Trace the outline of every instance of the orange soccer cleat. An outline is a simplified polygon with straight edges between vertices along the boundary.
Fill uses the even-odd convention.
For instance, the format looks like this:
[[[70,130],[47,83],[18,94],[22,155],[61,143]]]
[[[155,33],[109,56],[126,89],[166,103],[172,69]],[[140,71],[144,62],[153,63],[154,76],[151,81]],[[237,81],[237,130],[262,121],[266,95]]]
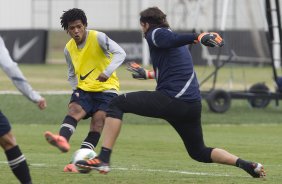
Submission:
[[[65,166],[63,171],[66,172],[78,173],[79,172],[74,164],[70,163],[72,164],[68,164]]]
[[[47,130],[44,134],[45,137],[48,142],[52,145],[56,147],[62,151],[63,152],[68,152],[70,148],[70,146],[68,142],[63,136],[57,135],[54,134],[48,131]]]

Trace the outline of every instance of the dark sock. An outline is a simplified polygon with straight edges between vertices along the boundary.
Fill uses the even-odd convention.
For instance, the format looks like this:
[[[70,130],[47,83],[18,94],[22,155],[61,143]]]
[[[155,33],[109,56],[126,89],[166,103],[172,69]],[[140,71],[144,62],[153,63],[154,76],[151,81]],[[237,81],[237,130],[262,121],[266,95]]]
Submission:
[[[240,158],[238,158],[236,162],[236,166],[243,169],[246,168],[248,168],[252,162],[244,160]]]
[[[243,169],[244,170],[252,176],[255,177],[259,177],[260,175],[254,171],[254,165],[252,164],[257,164],[249,161],[246,161],[242,159],[238,158],[236,162],[236,166]]]
[[[32,184],[29,169],[26,160],[19,147],[20,146],[16,146],[6,151],[5,152],[8,162],[9,165],[14,174],[22,184]]]
[[[103,148],[102,146],[101,151],[98,157],[99,157],[100,160],[106,163],[109,163],[110,162],[110,158],[112,150],[104,147]]]
[[[101,135],[99,132],[89,132],[87,136],[83,142],[82,141],[81,148],[88,148],[94,150],[94,149],[97,145]]]
[[[248,162],[239,158],[238,158],[236,162],[236,166],[240,168],[243,168]]]
[[[68,115],[67,115],[63,121],[59,134],[60,135],[66,138],[66,139],[68,142],[71,136],[74,132],[76,128],[77,124],[77,120],[72,117]]]

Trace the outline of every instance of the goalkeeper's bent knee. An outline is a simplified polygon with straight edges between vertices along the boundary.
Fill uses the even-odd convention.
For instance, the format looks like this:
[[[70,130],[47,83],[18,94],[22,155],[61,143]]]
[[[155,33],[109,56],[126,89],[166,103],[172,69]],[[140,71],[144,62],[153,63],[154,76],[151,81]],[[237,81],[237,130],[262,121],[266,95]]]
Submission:
[[[199,162],[208,163],[212,163],[211,154],[211,153],[213,149],[214,148],[207,147],[205,147],[201,149],[190,149],[188,152],[191,158]]]

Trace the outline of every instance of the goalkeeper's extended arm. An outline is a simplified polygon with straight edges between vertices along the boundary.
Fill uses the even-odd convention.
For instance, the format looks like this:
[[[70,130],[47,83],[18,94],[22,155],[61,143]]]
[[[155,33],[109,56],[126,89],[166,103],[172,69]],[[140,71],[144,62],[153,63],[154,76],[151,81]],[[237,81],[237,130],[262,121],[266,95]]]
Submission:
[[[222,47],[224,45],[224,41],[218,33],[212,32],[205,32],[200,34],[199,34],[197,38],[198,41],[202,44],[209,47]]]
[[[135,62],[128,62],[127,65],[127,70],[131,72],[132,72],[132,77],[136,79],[154,79],[155,77],[155,73],[154,71],[150,71],[146,69],[145,69]]]

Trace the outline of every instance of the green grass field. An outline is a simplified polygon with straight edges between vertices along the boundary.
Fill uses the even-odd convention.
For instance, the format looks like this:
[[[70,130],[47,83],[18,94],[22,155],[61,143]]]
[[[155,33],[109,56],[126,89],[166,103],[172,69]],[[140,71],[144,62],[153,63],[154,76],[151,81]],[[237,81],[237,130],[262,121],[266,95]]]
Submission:
[[[202,116],[204,136],[207,145],[226,149],[242,158],[262,162],[265,166],[267,173],[266,179],[253,179],[239,168],[214,164],[206,164],[195,162],[186,154],[183,144],[174,130],[162,120],[142,117],[130,114],[126,114],[124,118],[124,125],[112,156],[112,171],[107,175],[101,175],[95,172],[88,174],[70,174],[62,172],[63,168],[69,161],[73,152],[78,149],[81,142],[88,131],[89,124],[87,120],[81,122],[71,140],[72,149],[69,153],[63,154],[46,143],[43,136],[45,130],[58,131],[62,120],[65,116],[69,95],[49,95],[43,93],[48,102],[48,108],[44,111],[40,111],[30,102],[20,95],[0,95],[0,108],[7,116],[12,124],[14,133],[30,165],[31,173],[35,184],[97,183],[118,184],[153,184],[157,183],[164,184],[200,183],[207,184],[262,183],[273,184],[282,183],[281,169],[282,158],[281,160],[282,144],[281,136],[282,128],[282,106],[276,106],[273,101],[266,109],[256,109],[250,108],[246,100],[234,100],[229,111],[223,114],[217,114],[210,112],[205,102],[203,102],[203,112]],[[19,65],[35,89],[41,92],[62,90],[71,91],[66,78],[66,65]],[[140,81],[132,80],[129,73],[122,67],[118,72],[121,79],[121,90],[126,90],[154,89],[154,81]],[[272,86],[271,75],[271,68],[247,68],[247,85],[257,82],[266,82],[267,86]],[[0,151],[0,172],[1,184],[11,184],[18,183],[8,167],[4,153]],[[238,75],[243,69],[226,67],[220,75],[220,85],[226,86],[230,77],[230,69]],[[9,90],[16,90],[1,70],[0,75],[0,91]],[[196,67],[200,79],[212,69]],[[241,87],[245,83],[241,80],[234,80],[233,86]]]
[[[229,65],[219,70],[218,74],[218,78],[216,87],[221,88],[227,90],[242,90],[249,89],[250,86],[256,83],[261,82],[265,83],[270,90],[274,91],[275,87],[273,80],[273,76],[272,72],[271,67],[261,67],[241,66],[237,66]],[[70,90],[69,84],[67,80],[67,68],[66,64],[57,64],[35,65],[26,64],[24,65],[19,65],[29,82],[34,86],[36,90],[42,91],[53,90]],[[122,91],[129,90],[153,90],[155,86],[155,80],[136,80],[132,79],[131,74],[126,70],[125,66],[121,66],[117,71],[118,76],[120,79],[121,86],[120,87]],[[214,71],[213,67],[196,66],[195,68],[199,82],[205,79],[208,75]],[[1,86],[0,87],[0,91],[9,90],[16,90],[15,88],[6,75],[4,75],[1,69],[0,74],[1,78],[0,79]],[[212,78],[201,86],[201,90],[209,90],[212,85]],[[278,70],[278,75],[282,75],[280,70]],[[152,67],[148,67],[149,70]]]
[[[261,183],[276,184],[282,182],[281,171],[281,133],[282,129],[281,125],[275,124],[261,125],[263,124],[235,125],[205,125],[203,128],[207,145],[221,147],[226,149],[246,159],[258,160],[264,164],[267,172],[267,179],[254,179],[250,177],[243,171],[235,167],[212,164],[205,164],[196,162],[187,156],[182,143],[180,139],[170,126],[164,123],[156,124],[150,124],[138,123],[139,117],[134,117],[136,124],[125,123],[115,148],[112,158],[112,171],[107,175],[100,175],[94,171],[89,174],[71,174],[62,172],[63,167],[68,163],[73,152],[79,147],[80,143],[87,131],[88,127],[87,122],[80,125],[71,140],[72,147],[70,152],[66,154],[62,154],[56,149],[48,145],[43,137],[44,130],[50,130],[54,131],[58,130],[59,125],[41,124],[29,124],[25,125],[17,124],[13,124],[14,132],[17,136],[17,140],[26,156],[29,163],[34,182],[40,184],[57,184],[80,183],[135,184],[146,183],[151,184],[160,183],[164,184],[199,183],[220,183],[225,184],[230,183]],[[17,182],[7,166],[3,153],[0,153],[1,183],[13,184]]]

